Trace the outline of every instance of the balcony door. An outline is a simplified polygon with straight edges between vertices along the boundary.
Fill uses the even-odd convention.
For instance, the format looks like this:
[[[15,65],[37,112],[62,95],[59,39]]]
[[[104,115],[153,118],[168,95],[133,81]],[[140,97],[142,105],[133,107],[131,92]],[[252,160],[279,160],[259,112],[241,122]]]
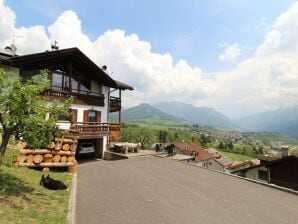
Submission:
[[[101,122],[101,113],[100,111],[92,110],[85,110],[84,113],[84,122],[92,123],[95,122]]]

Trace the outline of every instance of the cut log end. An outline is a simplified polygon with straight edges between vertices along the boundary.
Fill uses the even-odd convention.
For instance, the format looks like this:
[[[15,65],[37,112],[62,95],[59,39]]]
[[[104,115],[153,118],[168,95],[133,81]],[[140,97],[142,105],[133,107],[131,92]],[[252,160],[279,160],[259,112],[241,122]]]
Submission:
[[[74,162],[75,158],[74,156],[68,156],[68,162]]]
[[[49,149],[54,149],[56,145],[55,142],[51,142],[48,146]]]
[[[18,163],[22,163],[26,161],[27,158],[26,155],[23,155],[21,154],[17,156],[17,161]]]
[[[32,154],[30,154],[25,157],[27,157],[26,160],[28,164],[29,162],[29,164],[33,163],[34,159],[34,155]]]
[[[61,156],[59,155],[55,155],[53,158],[53,162],[60,162],[61,158]]]
[[[43,156],[39,154],[35,155],[34,154],[34,158],[33,162],[37,164],[41,163],[43,160]]]
[[[61,162],[64,163],[68,161],[68,160],[67,156],[61,156]]]
[[[70,149],[70,144],[66,143],[65,144],[64,143],[62,147],[63,151],[69,151]]]
[[[50,161],[51,163],[53,159],[53,155],[51,154],[45,154],[43,158],[43,161],[49,163]]]
[[[47,173],[50,171],[49,168],[50,167],[44,167],[42,170],[42,172]]]

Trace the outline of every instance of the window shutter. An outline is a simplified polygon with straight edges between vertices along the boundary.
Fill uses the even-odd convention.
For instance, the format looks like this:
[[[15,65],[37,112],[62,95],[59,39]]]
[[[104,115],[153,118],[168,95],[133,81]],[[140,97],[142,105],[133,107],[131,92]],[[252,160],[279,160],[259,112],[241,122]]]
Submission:
[[[96,122],[101,122],[101,111],[96,111]]]
[[[70,122],[72,123],[76,123],[77,121],[77,109],[70,109]]]
[[[89,114],[88,110],[84,110],[84,120],[82,121],[86,122],[90,121],[88,119],[88,112]]]

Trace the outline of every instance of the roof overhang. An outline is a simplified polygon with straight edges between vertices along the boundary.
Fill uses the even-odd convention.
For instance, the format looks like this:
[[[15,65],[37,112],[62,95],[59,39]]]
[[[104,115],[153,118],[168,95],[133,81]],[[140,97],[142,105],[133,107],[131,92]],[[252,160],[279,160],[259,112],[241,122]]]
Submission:
[[[30,54],[22,56],[16,56],[7,60],[11,66],[22,68],[31,68],[46,69],[47,67],[51,67],[62,64],[66,65],[71,63],[72,66],[79,72],[89,78],[100,82],[109,87],[118,88],[117,82],[114,80],[100,68],[90,59],[82,52],[77,48],[70,48],[66,49],[52,51],[48,51],[40,53]]]
[[[131,91],[135,89],[131,86],[122,82],[118,81],[115,80],[117,87],[117,89],[123,90],[127,90],[127,89]]]

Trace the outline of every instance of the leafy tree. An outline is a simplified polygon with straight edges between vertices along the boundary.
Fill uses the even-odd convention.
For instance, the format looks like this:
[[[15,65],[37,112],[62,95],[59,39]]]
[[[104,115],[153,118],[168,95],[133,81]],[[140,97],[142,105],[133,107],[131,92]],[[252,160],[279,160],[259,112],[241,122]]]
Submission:
[[[200,137],[200,144],[204,147],[206,147],[208,142],[207,141],[207,140],[204,134],[201,134]]]
[[[42,71],[40,75],[33,76],[31,79],[26,80],[22,80],[18,78],[13,74],[0,69],[0,110],[1,114],[0,119],[0,124],[2,128],[2,141],[0,147],[0,166],[9,141],[9,140],[13,135],[19,138],[23,138],[31,148],[39,148],[47,145],[53,138],[56,133],[56,122],[59,114],[68,115],[68,108],[70,107],[72,100],[71,98],[63,102],[54,101],[50,103],[41,97],[40,94],[49,87],[49,80],[47,80],[47,71]],[[45,119],[48,115],[49,119]]]
[[[174,138],[176,142],[179,138],[178,133],[175,133]]]
[[[228,140],[227,147],[227,148],[232,150],[234,148],[233,144],[231,140]]]
[[[225,148],[223,142],[221,140],[218,146],[219,149],[224,149]]]
[[[265,154],[264,153],[264,147],[262,146],[260,146],[258,150],[258,154],[261,155]]]
[[[160,130],[159,135],[159,142],[164,143],[168,140],[167,139],[168,133],[165,131]]]

